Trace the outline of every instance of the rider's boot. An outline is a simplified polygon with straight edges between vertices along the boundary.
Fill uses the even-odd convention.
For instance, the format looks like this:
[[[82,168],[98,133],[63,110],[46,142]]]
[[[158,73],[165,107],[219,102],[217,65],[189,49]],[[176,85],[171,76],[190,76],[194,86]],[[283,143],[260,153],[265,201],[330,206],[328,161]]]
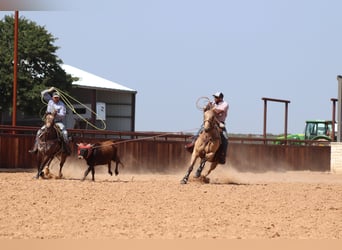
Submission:
[[[34,154],[38,152],[38,139],[42,134],[42,128],[38,130],[36,134],[34,145],[32,149],[28,151],[29,153]]]
[[[193,138],[191,142],[185,145],[185,149],[189,152],[191,153],[193,152],[195,143],[198,137],[197,133]]]
[[[192,153],[194,148],[194,142],[193,141],[185,145],[185,149],[189,152]]]
[[[199,135],[202,131],[203,130],[203,126],[201,126],[201,127],[193,137],[191,142],[185,145],[185,149],[189,152],[192,153],[194,149],[194,146],[196,141],[199,136]]]
[[[221,133],[221,141],[222,143],[219,148],[217,153],[218,153],[217,157],[218,159],[218,163],[221,164],[225,164],[226,162],[226,158],[228,146],[228,141],[223,133],[222,135]]]

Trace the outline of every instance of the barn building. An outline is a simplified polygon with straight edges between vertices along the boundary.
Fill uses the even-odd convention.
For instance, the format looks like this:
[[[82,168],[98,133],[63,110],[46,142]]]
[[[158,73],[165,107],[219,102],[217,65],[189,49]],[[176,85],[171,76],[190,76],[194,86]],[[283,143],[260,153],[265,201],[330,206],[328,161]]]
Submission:
[[[73,82],[73,87],[70,94],[81,103],[72,102],[76,112],[72,112],[69,108],[67,113],[66,124],[67,128],[76,128],[91,129],[95,128],[90,124],[94,124],[98,128],[103,128],[103,121],[106,123],[105,130],[126,131],[135,131],[135,108],[137,91],[87,72],[69,65],[63,64],[62,67],[67,73],[74,77],[78,77],[78,80]]]
[[[116,131],[135,131],[135,113],[136,97],[137,91],[82,70],[69,65],[64,64],[60,66],[70,75],[78,79],[72,83],[72,88],[69,94],[70,96],[69,100],[73,107],[71,110],[67,102],[67,114],[65,122],[67,129],[73,128],[88,129],[100,129]],[[29,115],[22,112],[18,112],[16,125],[21,126],[42,126],[42,113],[35,115]],[[11,125],[11,114],[7,111],[0,114],[0,121],[2,125]]]

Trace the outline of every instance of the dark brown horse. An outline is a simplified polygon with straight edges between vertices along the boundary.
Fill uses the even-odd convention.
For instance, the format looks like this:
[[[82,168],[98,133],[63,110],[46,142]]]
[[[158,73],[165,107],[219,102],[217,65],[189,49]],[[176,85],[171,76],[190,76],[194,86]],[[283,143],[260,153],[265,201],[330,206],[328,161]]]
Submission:
[[[62,178],[62,169],[68,155],[64,152],[62,143],[62,139],[61,139],[57,128],[54,122],[54,114],[47,114],[45,118],[45,124],[40,135],[37,139],[38,145],[37,160],[37,164],[38,170],[36,178],[38,179],[40,176],[44,178],[44,173],[43,171],[45,167],[49,167],[50,163],[51,163],[55,156],[60,156],[60,161],[59,178]]]
[[[209,175],[211,171],[215,169],[218,164],[217,156],[215,157],[217,151],[221,143],[220,131],[219,129],[217,120],[212,106],[209,103],[205,109],[204,109],[203,130],[199,135],[195,143],[193,152],[191,156],[190,165],[186,174],[181,181],[181,184],[187,184],[189,177],[198,158],[202,159],[201,160],[200,165],[196,172],[195,176],[196,178],[200,177],[206,162],[211,162],[210,168],[207,173],[203,175],[204,179]]]

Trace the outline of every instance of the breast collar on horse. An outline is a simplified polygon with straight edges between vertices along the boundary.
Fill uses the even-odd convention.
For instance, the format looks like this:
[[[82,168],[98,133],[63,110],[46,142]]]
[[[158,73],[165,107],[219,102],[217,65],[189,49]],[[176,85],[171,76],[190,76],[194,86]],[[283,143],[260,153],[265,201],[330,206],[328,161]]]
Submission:
[[[55,141],[60,140],[61,136],[61,133],[59,127],[54,124],[53,127],[53,128],[56,132],[57,136],[57,138],[51,139],[47,139],[44,141]],[[43,138],[44,135],[45,139],[48,134],[48,129],[47,127],[43,127],[45,128],[41,129],[41,132],[39,136],[38,137],[39,139]]]
[[[208,119],[203,121],[203,125],[205,122],[209,122],[211,125],[211,129],[209,130],[215,129],[219,130],[217,131],[220,132],[220,129],[219,124],[222,123],[218,120],[217,116],[216,118],[215,116],[213,120]]]
[[[215,141],[217,139],[218,139],[220,144],[222,143],[220,133],[221,133],[220,130],[218,123],[218,121],[216,118],[212,121],[207,121],[212,124],[213,123],[214,123],[210,130],[216,129],[216,130],[218,134],[217,138],[215,135],[215,137],[211,135],[207,132],[205,133],[207,133],[206,140],[204,141],[206,146],[211,140],[212,142]],[[204,131],[203,129],[202,134]]]

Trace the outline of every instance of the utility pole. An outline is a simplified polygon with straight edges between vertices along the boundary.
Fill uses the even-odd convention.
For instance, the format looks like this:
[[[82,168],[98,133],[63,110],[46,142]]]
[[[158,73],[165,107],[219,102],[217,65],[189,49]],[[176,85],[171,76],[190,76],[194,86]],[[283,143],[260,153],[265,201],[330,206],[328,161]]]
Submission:
[[[17,104],[16,106],[17,100],[17,76],[18,68],[17,70],[18,60],[18,19],[19,13],[18,15],[18,10],[15,11],[14,26],[14,56],[13,60],[14,64],[13,80],[13,90],[12,109],[12,126],[16,126],[17,108]]]
[[[341,142],[342,140],[341,125],[342,115],[341,111],[342,113],[342,76],[340,75],[337,76],[338,84],[338,99],[337,120],[337,142]]]

